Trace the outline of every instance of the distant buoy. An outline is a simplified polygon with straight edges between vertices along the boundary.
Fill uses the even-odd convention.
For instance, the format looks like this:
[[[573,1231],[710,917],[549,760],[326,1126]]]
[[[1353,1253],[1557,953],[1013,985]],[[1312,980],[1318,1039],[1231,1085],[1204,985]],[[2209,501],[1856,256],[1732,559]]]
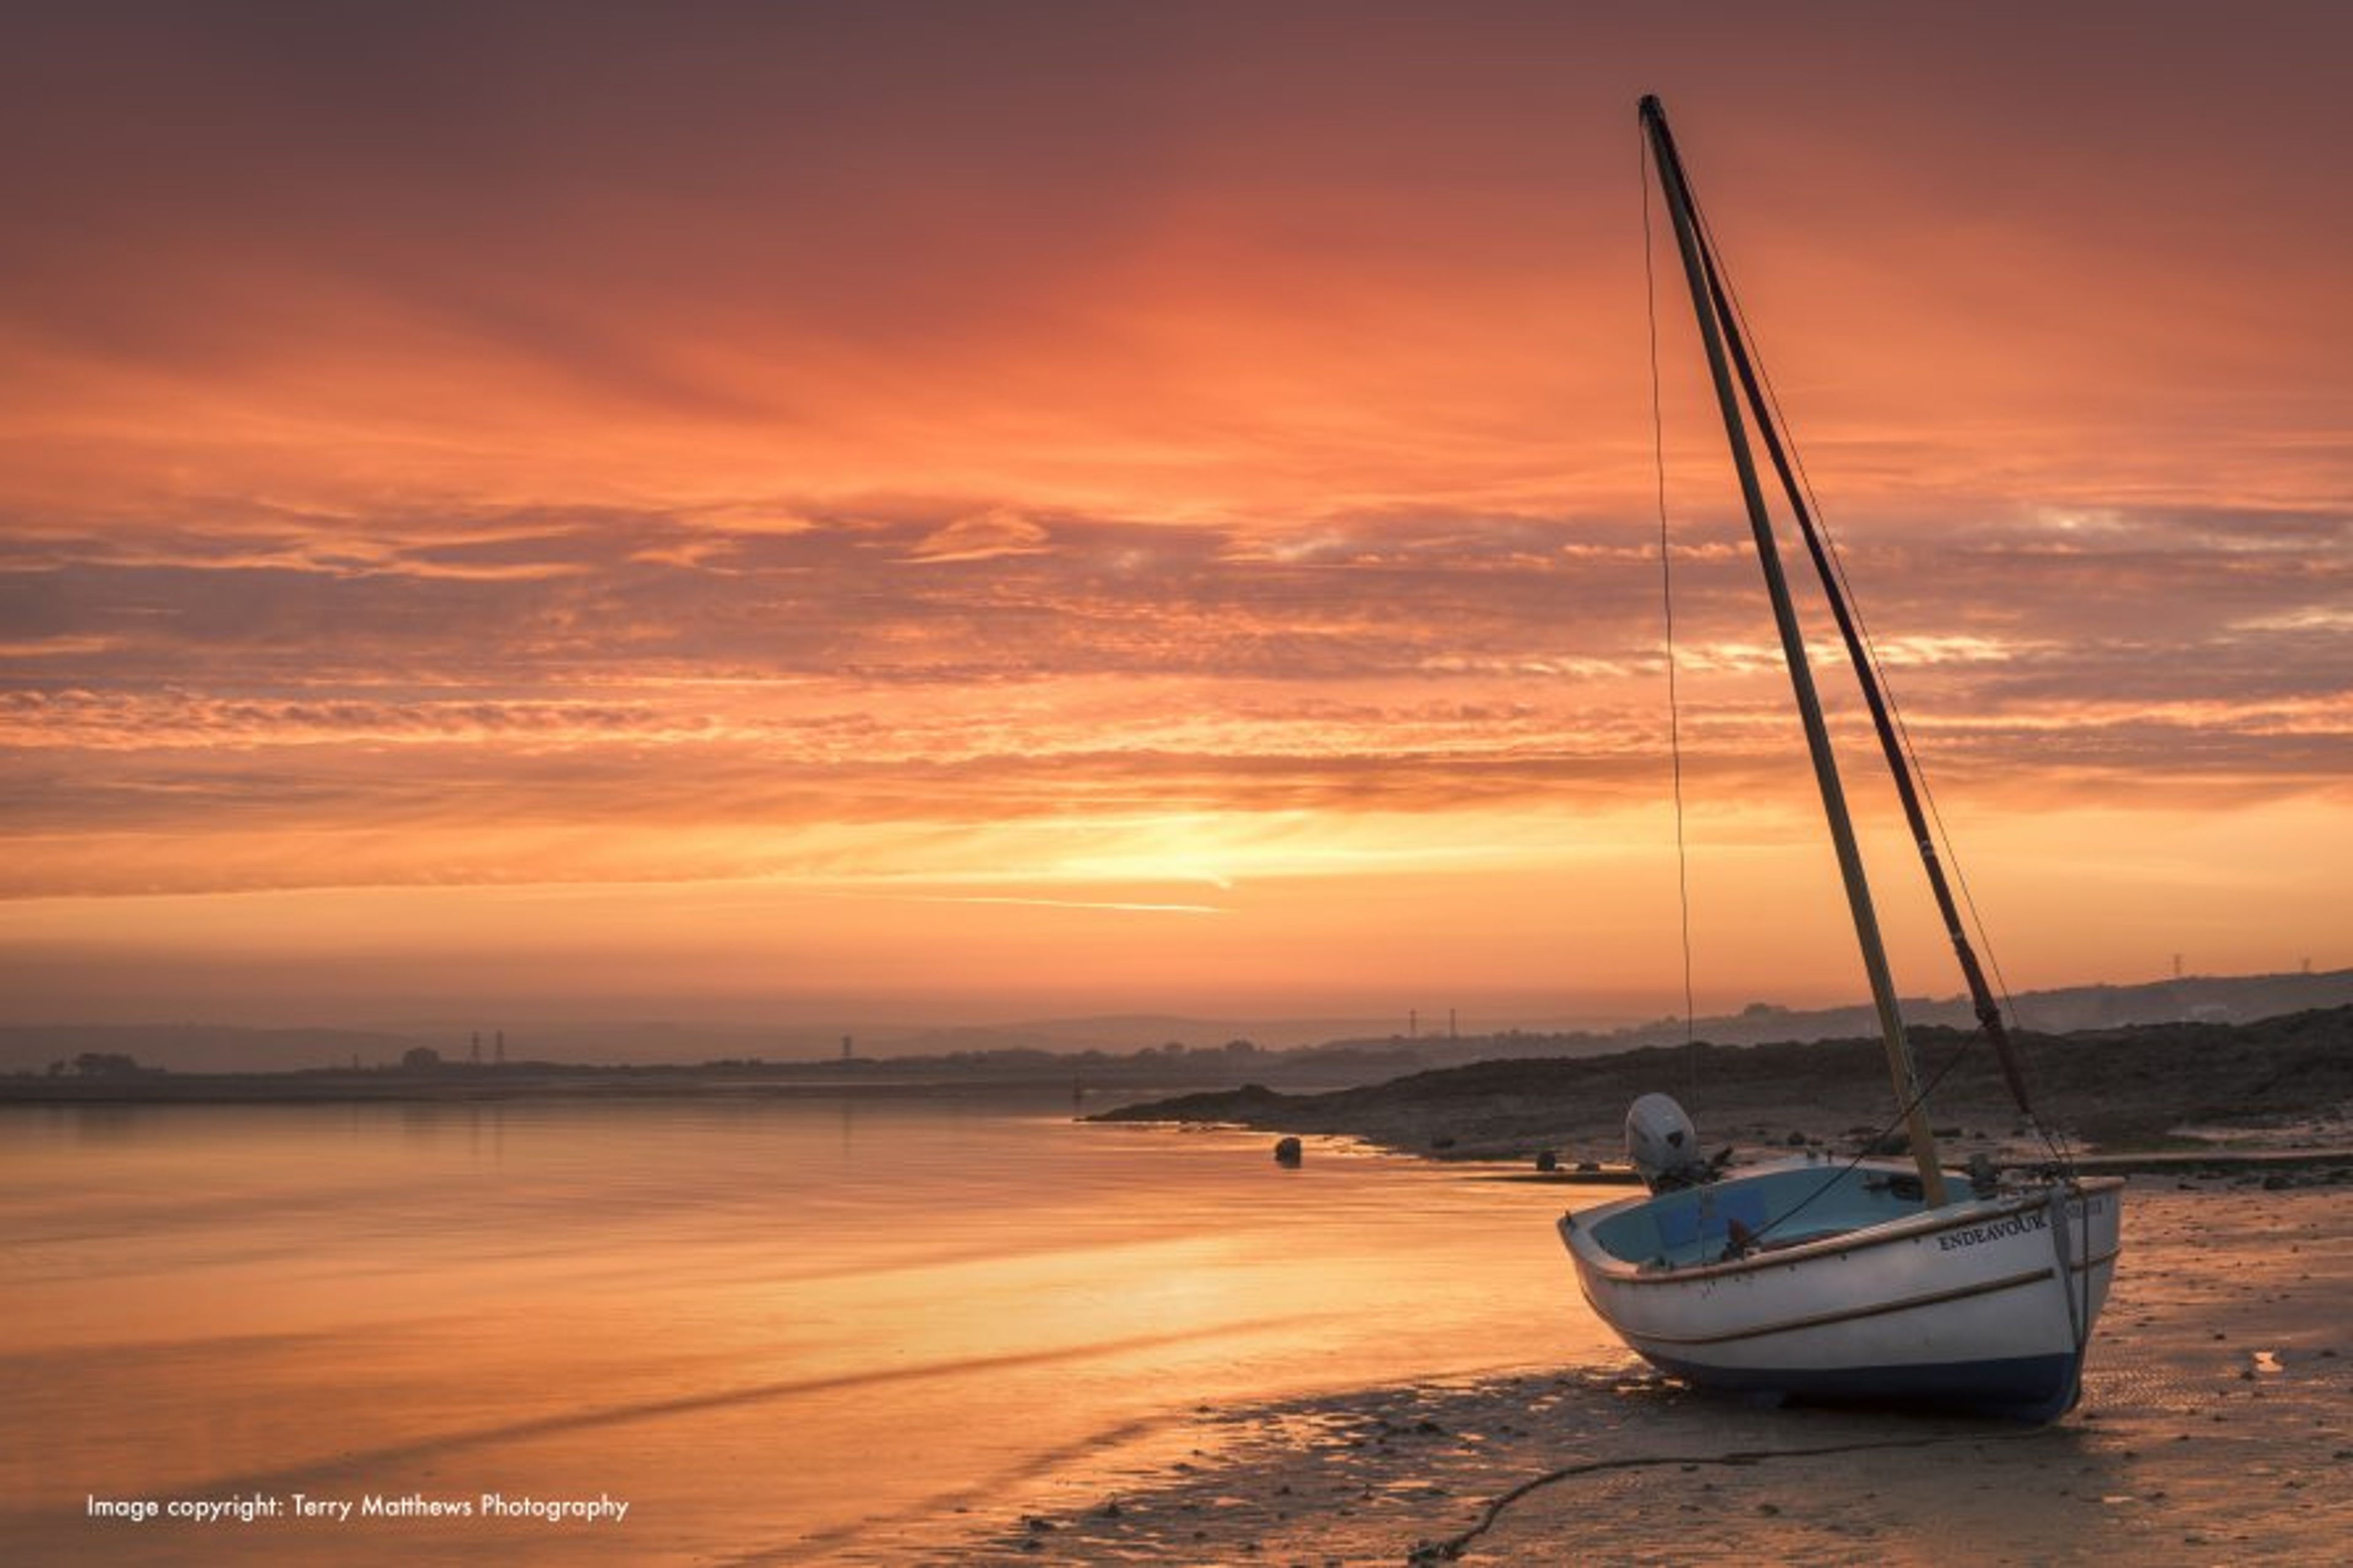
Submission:
[[[1288,1166],[1298,1166],[1303,1161],[1303,1148],[1300,1138],[1294,1136],[1286,1136],[1279,1141],[1274,1147],[1274,1158],[1277,1163]]]

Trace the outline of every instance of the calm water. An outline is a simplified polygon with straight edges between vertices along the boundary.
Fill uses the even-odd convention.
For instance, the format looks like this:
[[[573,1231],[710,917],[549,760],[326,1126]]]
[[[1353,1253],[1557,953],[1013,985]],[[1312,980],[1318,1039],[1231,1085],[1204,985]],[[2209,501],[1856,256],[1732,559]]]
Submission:
[[[1573,1194],[1320,1149],[1295,1173],[1273,1166],[1266,1136],[1079,1125],[1057,1116],[872,1100],[596,1106],[78,1109],[0,1114],[1,1536],[73,1561],[779,1561],[892,1555],[954,1534],[1011,1488],[1166,1458],[1197,1405],[1586,1358],[1603,1347],[1548,1225]],[[292,1494],[314,1498],[619,1500],[630,1508],[617,1524],[512,1518],[295,1518]],[[278,1499],[280,1517],[210,1524],[91,1518],[90,1500],[180,1501]]]

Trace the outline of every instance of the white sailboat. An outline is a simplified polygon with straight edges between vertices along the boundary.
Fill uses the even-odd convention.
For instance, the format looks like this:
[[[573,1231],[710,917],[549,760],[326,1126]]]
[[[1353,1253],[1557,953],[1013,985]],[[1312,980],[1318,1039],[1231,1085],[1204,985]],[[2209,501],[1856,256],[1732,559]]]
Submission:
[[[1662,1096],[1643,1096],[1628,1117],[1629,1146],[1652,1191],[1565,1216],[1557,1223],[1588,1301],[1629,1345],[1657,1366],[1696,1384],[1766,1395],[1927,1405],[2037,1420],[2055,1419],[2077,1401],[2083,1359],[2117,1263],[2123,1182],[2053,1170],[2023,1185],[2003,1184],[1990,1169],[1948,1173],[1940,1164],[1742,409],[1747,408],[1834,613],[1977,1012],[2022,1110],[2031,1111],[2000,1013],[1967,937],[1926,825],[1910,761],[1782,440],[1658,100],[1645,97],[1639,109],[1695,310],[1873,994],[1912,1160],[1831,1162],[1810,1156],[1727,1171],[1699,1158],[1696,1134],[1682,1110]]]

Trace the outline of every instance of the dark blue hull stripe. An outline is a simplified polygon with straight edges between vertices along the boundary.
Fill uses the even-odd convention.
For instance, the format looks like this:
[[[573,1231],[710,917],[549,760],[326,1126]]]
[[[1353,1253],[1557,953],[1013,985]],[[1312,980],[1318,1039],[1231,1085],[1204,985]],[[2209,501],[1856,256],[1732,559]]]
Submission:
[[[1647,1358],[1662,1370],[1697,1385],[1736,1392],[1841,1403],[1902,1404],[2033,1421],[2053,1420],[2073,1406],[2078,1393],[2079,1355],[2063,1353],[1976,1362],[1838,1369],[1756,1369],[1707,1366],[1646,1352]]]

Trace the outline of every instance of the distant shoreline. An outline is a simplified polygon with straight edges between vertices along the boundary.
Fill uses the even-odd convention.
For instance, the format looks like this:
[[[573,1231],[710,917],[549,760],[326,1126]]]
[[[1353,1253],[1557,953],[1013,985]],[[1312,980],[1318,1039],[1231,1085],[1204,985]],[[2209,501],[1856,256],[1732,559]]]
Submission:
[[[0,1105],[30,1107],[214,1105],[492,1104],[570,1101],[686,1101],[818,1099],[1029,1099],[1097,1102],[1166,1092],[1185,1086],[1160,1082],[1074,1084],[1071,1074],[852,1076],[810,1071],[747,1072],[740,1068],[594,1067],[467,1068],[427,1072],[383,1069],[232,1073],[142,1073],[120,1076],[21,1075],[0,1077]]]
[[[1636,1094],[1663,1089],[1686,1103],[1709,1145],[1838,1150],[1870,1141],[1886,1122],[1884,1068],[1875,1041],[1845,1039],[1746,1046],[1650,1047],[1595,1056],[1511,1056],[1367,1082],[1289,1076],[1316,1058],[1286,1054],[994,1058],[620,1066],[432,1062],[400,1068],[216,1073],[153,1071],[121,1058],[92,1058],[79,1070],[0,1076],[0,1106],[486,1104],[798,1100],[834,1098],[1018,1100],[1106,1121],[1215,1122],[1274,1131],[1348,1136],[1402,1152],[1445,1160],[1523,1161],[1548,1151],[1569,1166],[1616,1161],[1624,1108]],[[2224,1159],[2235,1144],[2327,1152],[2353,1146],[2353,1005],[2299,1013],[2248,1024],[2183,1023],[2018,1037],[2043,1118],[2085,1152]],[[1964,1031],[1929,1027],[1913,1031],[1924,1074],[1939,1080],[1931,1115],[1953,1159],[1978,1150],[2013,1157],[2026,1128],[2004,1092],[1989,1050]]]
[[[438,1070],[748,1069],[764,1077],[815,1074],[1052,1078],[1075,1069],[1089,1081],[1166,1089],[1228,1088],[1245,1082],[1320,1089],[1500,1058],[1609,1055],[1703,1039],[1725,1047],[1852,1038],[1877,1029],[1871,1008],[1850,1005],[1788,1006],[1757,1001],[1722,1016],[1577,1022],[1553,1008],[1541,1023],[1514,1003],[1463,1008],[1480,1026],[1457,1032],[1455,1008],[1405,1011],[1388,1023],[1362,1016],[1223,1018],[1137,1012],[983,1023],[914,1025],[845,1016],[832,1023],[680,1022],[655,1017],[504,1018],[502,1027],[454,1023],[241,1025],[230,1023],[111,1024],[57,1020],[0,1023],[0,1073],[43,1073],[94,1058],[186,1073],[245,1075],[402,1070],[421,1052]],[[2014,1022],[2056,1035],[2179,1022],[2232,1025],[2353,1004],[2353,969],[2067,985],[2017,994]],[[1915,1026],[1975,1027],[1966,997],[1905,997],[1902,1013]]]

